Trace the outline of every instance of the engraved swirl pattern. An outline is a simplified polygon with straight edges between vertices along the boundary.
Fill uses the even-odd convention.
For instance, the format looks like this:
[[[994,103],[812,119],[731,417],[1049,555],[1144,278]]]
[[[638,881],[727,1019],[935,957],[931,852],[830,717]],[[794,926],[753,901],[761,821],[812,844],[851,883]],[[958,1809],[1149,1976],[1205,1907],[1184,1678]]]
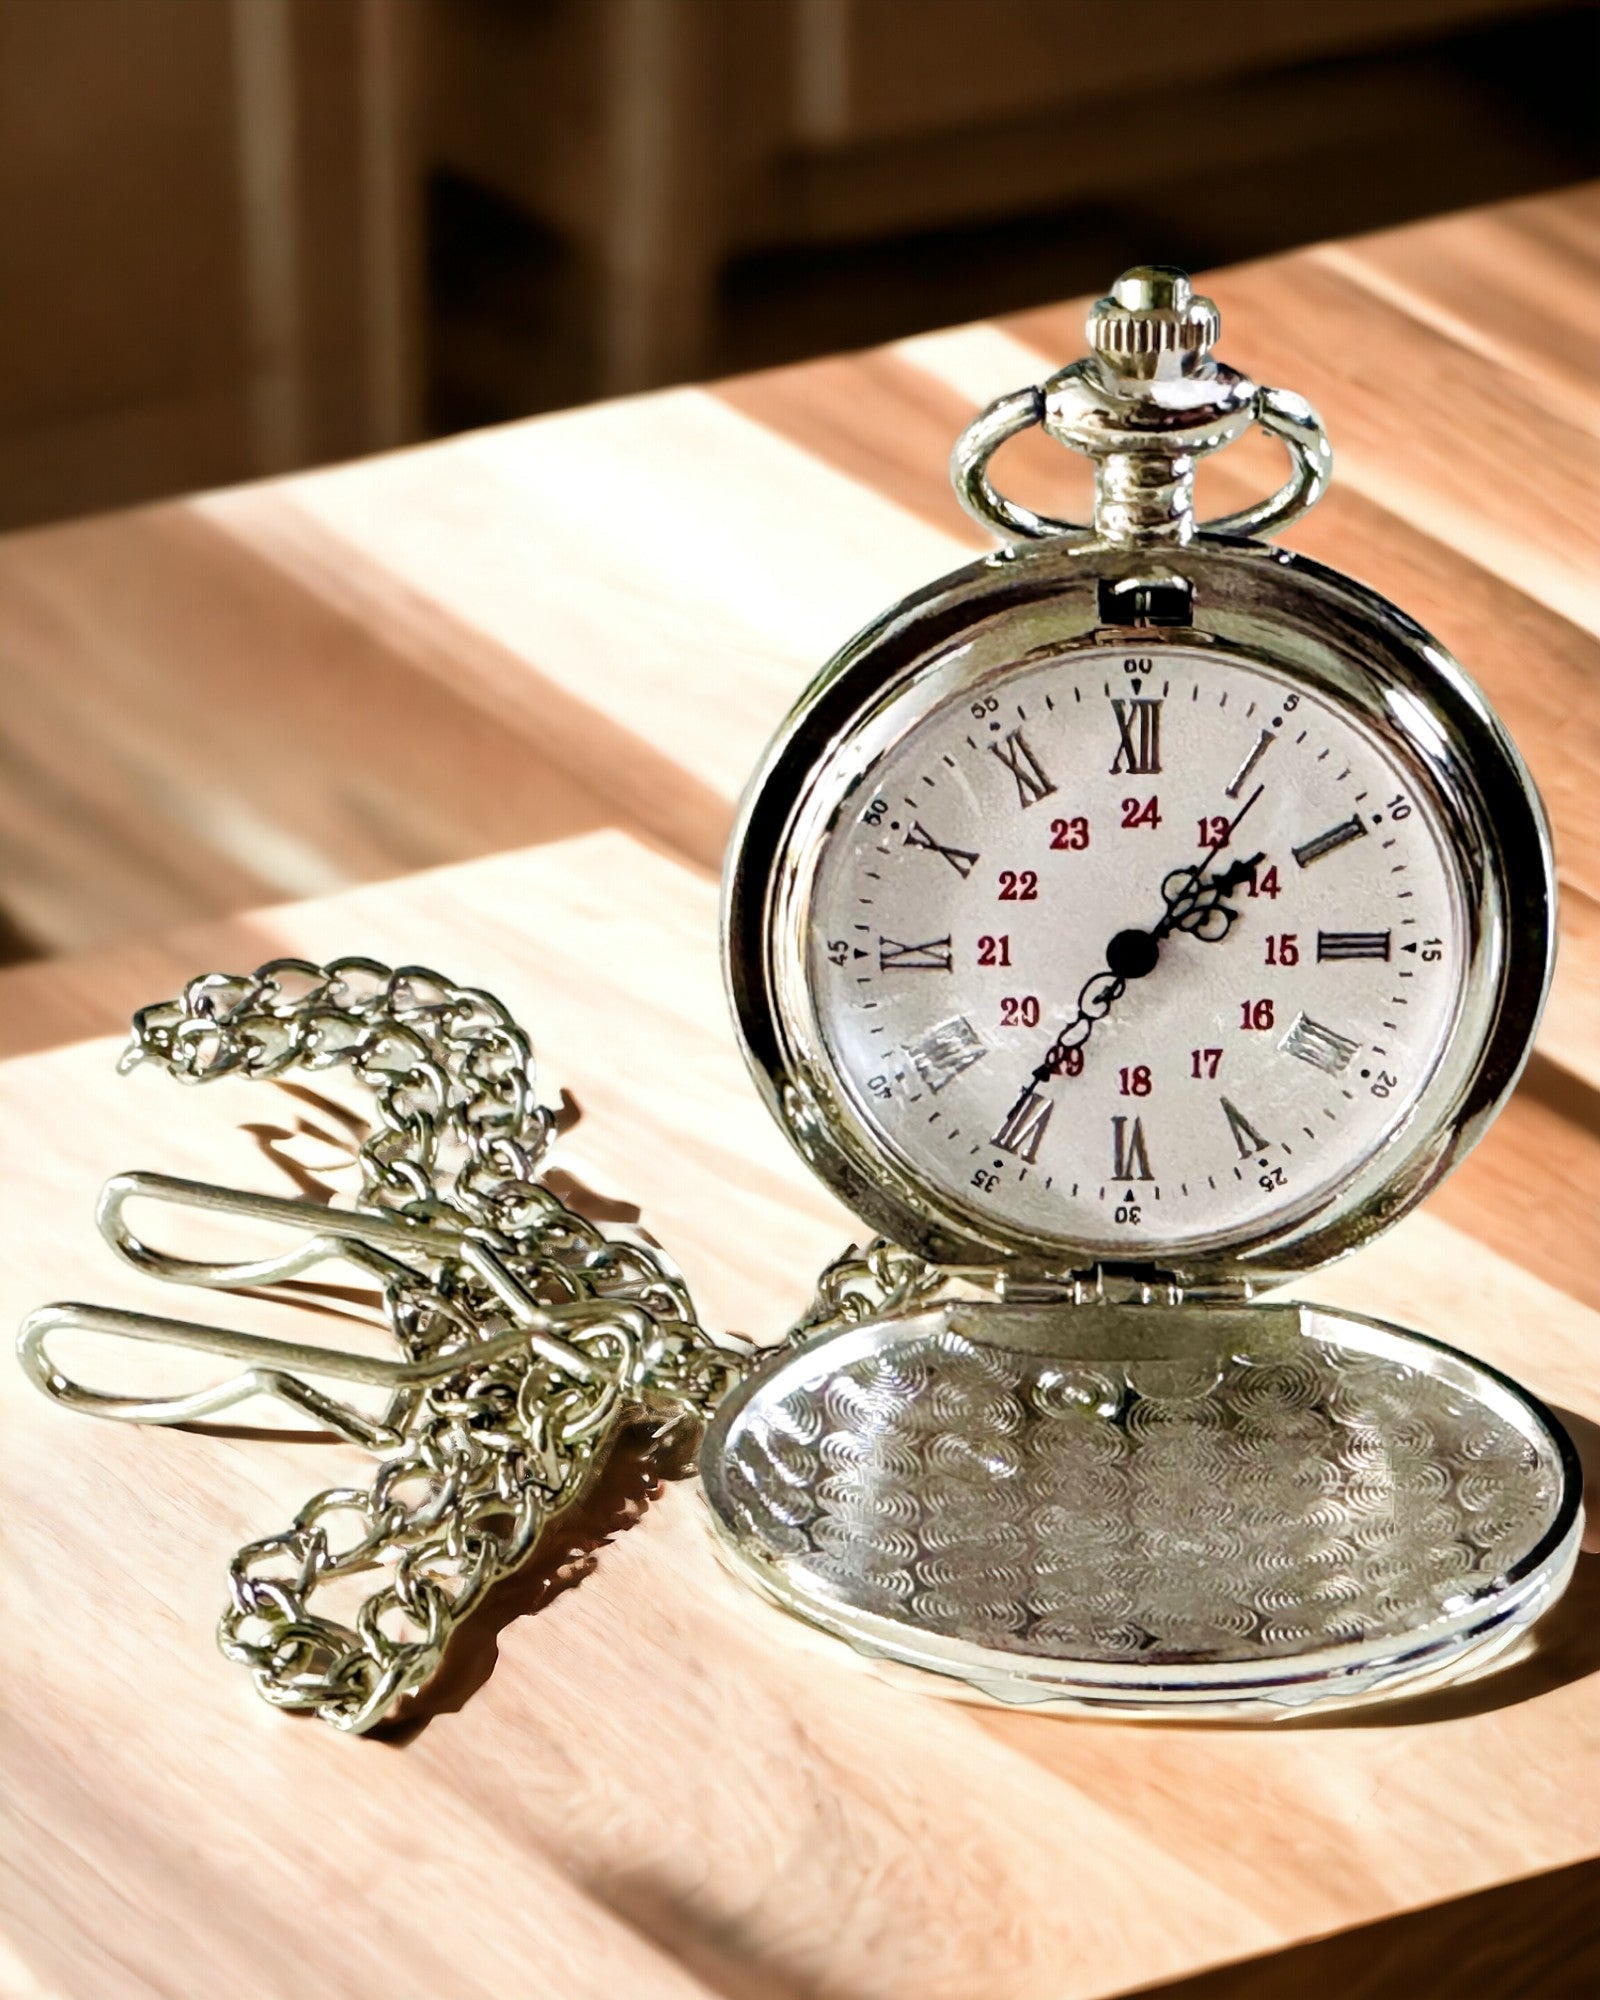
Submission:
[[[1215,1362],[1068,1363],[983,1345],[946,1330],[916,1336],[754,1406],[730,1442],[729,1497],[743,1531],[771,1554],[796,1560],[832,1598],[942,1635],[1018,1653],[1108,1662],[1244,1661],[1402,1634],[1451,1615],[1494,1586],[1543,1534],[1557,1503],[1560,1470],[1531,1440],[1480,1401],[1439,1378],[1356,1348],[1309,1339],[1289,1353],[1220,1355]]]

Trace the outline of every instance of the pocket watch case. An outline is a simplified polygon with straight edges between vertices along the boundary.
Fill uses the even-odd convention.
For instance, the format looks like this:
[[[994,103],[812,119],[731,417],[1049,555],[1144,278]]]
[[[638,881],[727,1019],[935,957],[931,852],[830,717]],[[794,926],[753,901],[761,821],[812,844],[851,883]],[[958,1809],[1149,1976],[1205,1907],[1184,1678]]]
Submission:
[[[1218,317],[1177,272],[1131,271],[1090,314],[1091,355],[978,416],[952,454],[957,495],[1007,546],[894,606],[842,649],[795,705],[748,789],[725,872],[724,958],[734,1017],[755,1082],[807,1165],[883,1239],[826,1276],[813,1317],[721,1404],[702,1452],[706,1498],[727,1561],[770,1600],[861,1651],[973,1699],[1125,1715],[1280,1716],[1441,1685],[1499,1665],[1571,1576],[1582,1521],[1577,1458],[1551,1413],[1497,1371],[1425,1336],[1346,1312],[1256,1296],[1355,1249],[1415,1207],[1481,1136],[1513,1087],[1532,1044],[1554,961],[1554,867],[1538,792],[1497,716],[1446,648],[1376,592],[1264,541],[1319,498],[1332,458],[1314,410],[1213,360]],[[1046,520],[995,492],[987,468],[997,447],[1031,424],[1095,461],[1094,522]],[[1278,494],[1217,522],[1194,519],[1195,464],[1257,422],[1287,446],[1292,474]],[[851,1291],[839,1275],[877,1260],[902,1280]],[[1432,1039],[1406,1033],[1431,1005]]]
[[[802,1343],[730,1394],[714,1420],[704,1459],[706,1493],[726,1559],[765,1596],[867,1654],[920,1670],[932,1687],[1001,1703],[1121,1715],[1280,1716],[1463,1680],[1496,1665],[1566,1584],[1578,1551],[1580,1485],[1570,1442],[1538,1403],[1498,1373],[1418,1334],[1316,1306],[1006,1305],[945,1302],[879,1318]]]

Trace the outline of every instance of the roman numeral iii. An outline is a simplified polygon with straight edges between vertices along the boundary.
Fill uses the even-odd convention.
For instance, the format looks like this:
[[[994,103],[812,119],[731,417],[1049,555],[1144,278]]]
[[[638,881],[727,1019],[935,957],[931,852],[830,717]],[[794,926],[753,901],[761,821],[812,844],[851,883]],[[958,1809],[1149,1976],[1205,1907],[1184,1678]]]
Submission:
[[[879,938],[879,970],[931,970],[949,973],[952,969],[953,955],[952,938],[948,935],[941,938],[920,943],[903,943],[884,937]]]
[[[990,750],[1010,772],[1017,786],[1019,805],[1024,809],[1055,792],[1056,788],[1029,745],[1021,727],[1010,731],[1002,740],[990,743]]]
[[[1151,1167],[1141,1119],[1117,1115],[1112,1118],[1113,1154],[1113,1178],[1120,1181],[1154,1179]]]
[[[913,822],[903,845],[922,848],[940,856],[948,862],[964,880],[968,877],[981,857],[978,853],[944,845],[937,840],[918,822]]]
[[[1014,1106],[994,1136],[993,1144],[1031,1165],[1037,1162],[1040,1145],[1054,1109],[1053,1101],[1030,1089]]]
[[[1118,746],[1110,767],[1111,774],[1122,772],[1139,775],[1155,774],[1161,772],[1160,739],[1161,699],[1111,698],[1119,735]]]
[[[1389,961],[1391,949],[1391,931],[1386,930],[1379,932],[1318,932],[1317,956],[1318,962],[1367,959]]]

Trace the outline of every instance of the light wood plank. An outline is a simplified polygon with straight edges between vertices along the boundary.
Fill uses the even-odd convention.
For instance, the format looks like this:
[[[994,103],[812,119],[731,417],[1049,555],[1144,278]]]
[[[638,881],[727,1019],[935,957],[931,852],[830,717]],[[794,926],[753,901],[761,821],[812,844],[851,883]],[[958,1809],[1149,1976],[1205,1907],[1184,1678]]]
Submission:
[[[209,1648],[225,1553],[354,1463],[342,1447],[121,1430],[51,1410],[13,1372],[0,1374],[16,1606],[0,1643],[10,1682],[35,1691],[10,1797],[27,1830],[9,1948],[48,1992],[194,1994],[249,1982],[275,1911],[297,1913],[284,1977],[341,1996],[394,1977],[465,1993],[516,1978],[525,1991],[783,1994],[832,1989],[953,2000],[1109,1994],[1600,1854],[1600,1801],[1572,1776],[1600,1751],[1600,1654],[1553,1620],[1524,1664],[1439,1709],[1275,1730],[1087,1724],[979,1712],[905,1693],[751,1601],[715,1563],[691,1487],[675,1486],[540,1614],[504,1627],[488,1682],[401,1747],[352,1743],[253,1709],[244,1681]],[[502,992],[536,1033],[548,1094],[566,1086],[584,1109],[567,1160],[592,1188],[629,1197],[689,1271],[710,1314],[770,1338],[849,1226],[778,1137],[742,1074],[721,1007],[709,881],[614,834],[601,834],[238,920],[165,949],[165,975],[287,951],[421,957]],[[110,1043],[89,1042],[0,1068],[7,1130],[49,1131],[50,1144],[7,1159],[9,1211],[29,1252],[0,1271],[6,1314],[62,1293],[149,1305],[172,1296],[111,1263],[88,1220],[99,1178],[132,1163],[272,1185],[259,1145],[235,1121],[292,1123],[299,1101],[239,1083],[181,1095],[154,1072],[116,1080]],[[1593,1366],[1600,1315],[1429,1214],[1300,1289],[1421,1326],[1483,1353],[1568,1408],[1600,1416]],[[116,1918],[89,1932],[63,1918],[96,1894],[104,1870],[120,1871]],[[446,1960],[440,1911],[471,1907],[470,1943],[452,1922]],[[260,1326],[283,1313],[240,1299],[227,1316]],[[87,1728],[98,1745],[92,1788],[78,1772]]]
[[[1594,301],[1600,282],[1600,185],[1566,189],[1557,201],[1544,196],[1442,218],[1426,227],[1389,230],[1348,243],[1318,246],[1315,258],[1446,336],[1520,376],[1559,421],[1600,424],[1600,331]]]
[[[287,584],[281,567],[187,507],[171,506],[0,540],[0,647],[8,679],[3,728],[10,778],[0,810],[6,901],[25,929],[58,949],[84,949],[125,934],[169,930],[182,922],[596,826],[617,815],[564,770],[541,739],[461,698],[445,676],[418,671],[390,633],[316,591]]]
[[[1423,530],[1591,633],[1600,631],[1600,590],[1595,581],[1591,525],[1600,519],[1600,438],[1553,412],[1522,376],[1467,348],[1308,252],[1207,276],[1207,286],[1222,310],[1230,360],[1261,381],[1291,385],[1315,404],[1335,441],[1342,483]],[[1076,352],[1076,329],[1053,308],[1006,322],[1019,335],[1052,351]]]
[[[700,390],[678,390],[472,435],[448,444],[285,482],[275,491],[332,541],[339,568],[363,560],[495,642],[503,659],[533,666],[479,690],[498,710],[546,701],[541,686],[559,689],[584,709],[600,707],[726,800],[736,799],[762,743],[821,660],[886,603],[962,559],[962,547]],[[194,503],[246,541],[253,535],[256,496],[247,489]],[[561,740],[571,770],[604,788],[604,747],[578,733]]]

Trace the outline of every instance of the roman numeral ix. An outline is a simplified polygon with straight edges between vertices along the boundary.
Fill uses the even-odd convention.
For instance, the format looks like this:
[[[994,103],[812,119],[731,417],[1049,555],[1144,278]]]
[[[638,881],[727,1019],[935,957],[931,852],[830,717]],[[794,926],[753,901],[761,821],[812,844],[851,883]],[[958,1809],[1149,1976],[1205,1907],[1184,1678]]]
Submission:
[[[1117,1115],[1112,1117],[1113,1137],[1113,1178],[1120,1181],[1153,1179],[1141,1118]]]
[[[1138,775],[1155,774],[1161,772],[1160,737],[1161,699],[1111,699],[1119,734],[1118,746],[1110,768],[1111,775],[1121,772]]]
[[[952,970],[953,958],[952,938],[948,936],[919,943],[903,943],[884,937],[879,938],[879,970],[934,970],[948,973]]]
[[[1379,932],[1318,932],[1317,956],[1318,962],[1366,959],[1388,961],[1391,953],[1391,931],[1386,930]]]
[[[1056,787],[1046,773],[1029,745],[1021,728],[1010,731],[1001,741],[990,742],[990,750],[1011,773],[1017,785],[1019,805],[1024,809],[1055,792]]]
[[[1014,1106],[994,1136],[993,1144],[1031,1165],[1037,1162],[1040,1145],[1054,1109],[1053,1101],[1030,1089]]]
[[[943,857],[964,880],[968,877],[980,858],[980,854],[940,843],[918,822],[913,822],[903,845],[925,849]]]

